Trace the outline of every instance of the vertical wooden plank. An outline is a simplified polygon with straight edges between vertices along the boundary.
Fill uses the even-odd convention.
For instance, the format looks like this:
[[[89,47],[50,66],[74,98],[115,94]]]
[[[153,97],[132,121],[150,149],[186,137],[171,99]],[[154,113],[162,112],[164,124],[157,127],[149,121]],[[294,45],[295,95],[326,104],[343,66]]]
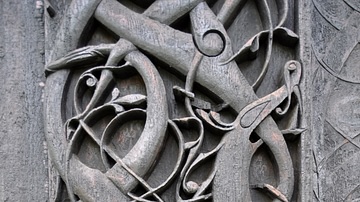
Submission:
[[[359,42],[359,35],[360,15],[356,1],[340,1],[332,0],[326,1],[312,0],[311,23],[312,33],[311,37],[312,49],[312,61],[311,66],[313,74],[308,76],[312,82],[309,91],[312,97],[311,128],[311,132],[314,147],[313,191],[314,201],[359,201],[360,197],[360,187],[359,182],[360,174],[359,169],[360,147],[359,143],[360,139],[360,121],[358,113],[360,85],[359,62],[360,49]]]
[[[305,118],[308,117],[312,117],[311,115],[312,104],[311,100],[312,98],[309,89],[311,89],[311,76],[314,70],[311,67],[311,59],[312,55],[311,46],[311,11],[312,7],[311,0],[302,0],[297,3],[298,8],[295,17],[298,23],[296,29],[300,39],[299,42],[298,56],[303,68],[303,76],[302,81],[300,85],[302,92],[306,92],[302,96],[303,100],[302,101],[303,106],[302,108],[303,112],[302,119],[302,127],[307,129],[301,136],[300,146],[301,162],[300,175],[299,190],[300,194],[298,196],[297,201],[313,201],[313,188],[312,183],[313,157],[312,153],[313,145],[313,138],[311,130],[312,125],[311,118]]]
[[[42,104],[41,100],[43,83],[43,32],[41,6],[42,2],[33,0],[29,1],[16,0],[12,1],[0,1],[0,79],[2,82],[0,89],[0,149],[0,201],[46,201],[48,197],[47,190],[47,155],[44,143]]]

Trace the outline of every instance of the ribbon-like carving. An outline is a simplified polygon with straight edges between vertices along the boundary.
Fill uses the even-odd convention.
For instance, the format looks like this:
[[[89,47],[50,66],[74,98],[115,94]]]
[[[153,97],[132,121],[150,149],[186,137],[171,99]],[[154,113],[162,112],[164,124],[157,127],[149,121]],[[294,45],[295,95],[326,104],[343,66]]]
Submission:
[[[232,44],[226,30],[236,14],[248,1],[226,0],[218,12],[214,12],[207,2],[194,0],[188,1],[171,0],[167,2],[157,0],[140,15],[115,0],[84,1],[72,1],[68,12],[70,19],[65,19],[57,39],[57,45],[66,41],[78,43],[81,36],[78,31],[92,16],[121,38],[115,43],[82,47],[75,50],[71,45],[55,47],[46,68],[48,74],[47,97],[47,139],[50,146],[50,154],[54,164],[66,185],[70,200],[75,201],[164,201],[163,194],[171,189],[175,190],[173,199],[177,201],[252,201],[251,190],[260,189],[269,194],[274,201],[289,201],[293,195],[294,185],[294,168],[284,136],[300,134],[304,129],[297,127],[281,129],[271,116],[289,116],[289,111],[301,111],[301,98],[299,84],[301,77],[301,63],[292,59],[284,65],[284,84],[264,97],[258,98],[255,92],[261,85],[269,68],[274,40],[281,39],[280,43],[293,48],[299,37],[285,25],[289,9],[288,0],[276,0],[280,19],[274,28],[269,3],[264,0],[257,0],[256,4],[265,29],[257,33],[234,54]],[[265,144],[277,168],[276,185],[267,182],[254,184],[250,183],[251,162],[254,155]],[[178,104],[184,105],[183,117],[172,117],[169,109],[174,102],[169,101],[169,93],[153,57],[169,66],[173,70],[185,76],[184,86],[176,85],[171,87]],[[177,147],[176,161],[163,179],[155,185],[148,182],[148,178],[154,170],[169,138],[175,140]],[[266,45],[264,59],[260,73],[253,84],[249,84],[238,67],[239,60],[255,59],[264,42]],[[175,29],[168,25],[189,13],[191,34]],[[130,77],[136,78],[133,84],[145,86],[145,90],[134,88],[136,92],[130,92],[119,83]],[[69,89],[74,91],[71,100],[62,98],[55,103],[60,106],[53,107],[55,98],[69,93]],[[235,118],[231,122],[223,120],[226,109],[235,112]],[[207,142],[211,135],[215,135],[218,141],[209,147]],[[195,91],[197,83],[207,90],[202,95]],[[232,189],[224,189],[226,182],[234,185]],[[62,116],[52,117],[51,113],[57,110]],[[65,133],[58,129],[61,124],[65,125]],[[85,13],[74,15],[74,9]],[[66,56],[55,56],[67,52]],[[160,16],[158,10],[164,10]],[[253,140],[254,132],[258,136]],[[128,140],[133,142],[124,144]]]

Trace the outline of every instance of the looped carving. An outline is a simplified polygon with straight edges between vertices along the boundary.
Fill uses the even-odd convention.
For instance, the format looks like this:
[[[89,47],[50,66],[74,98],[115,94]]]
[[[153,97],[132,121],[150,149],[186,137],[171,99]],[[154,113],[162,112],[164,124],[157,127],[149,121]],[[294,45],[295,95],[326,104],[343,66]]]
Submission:
[[[245,3],[241,1],[227,1],[215,15],[207,2],[193,0],[186,3],[170,0],[179,5],[164,12],[164,16],[159,16],[158,9],[167,4],[161,1],[156,1],[141,14],[134,12],[121,3],[114,0],[100,0],[96,3],[86,4],[73,2],[71,8],[80,8],[92,10],[94,17],[108,29],[121,37],[115,44],[103,44],[79,48],[48,64],[46,68],[50,84],[60,77],[64,83],[63,90],[74,89],[73,103],[74,110],[65,109],[65,119],[66,135],[62,136],[49,129],[48,141],[60,144],[60,148],[53,148],[53,157],[61,176],[64,180],[71,200],[75,202],[77,196],[83,201],[98,200],[99,194],[109,200],[132,201],[164,201],[163,197],[169,189],[174,189],[173,201],[235,201],[240,198],[245,201],[252,201],[251,190],[258,189],[268,192],[275,200],[290,201],[294,187],[294,170],[288,147],[284,138],[287,134],[299,135],[303,130],[293,123],[291,128],[283,128],[273,119],[272,115],[283,117],[292,116],[293,111],[300,111],[301,105],[299,84],[301,77],[301,64],[297,61],[288,61],[284,66],[284,83],[260,99],[256,96],[256,90],[260,88],[270,67],[277,70],[279,66],[271,66],[272,50],[276,40],[292,48],[297,42],[298,36],[284,25],[287,18],[289,8],[287,0],[277,0],[278,22],[275,26],[268,1],[262,0],[256,1],[257,10],[262,20],[264,30],[259,31],[234,54],[231,40],[227,33],[227,29],[237,10],[241,9]],[[261,182],[253,184],[248,174],[257,171],[250,166],[258,151],[267,148],[273,159],[272,165],[277,183]],[[251,86],[238,67],[239,61],[255,59],[265,44],[266,48],[259,74]],[[157,64],[157,60],[167,64],[169,69],[186,76],[183,84],[170,87],[177,99],[176,103],[170,101],[161,71]],[[152,174],[157,172],[161,155],[168,149],[166,143],[172,139],[176,145],[173,166],[165,166],[166,172],[161,180],[151,181]],[[145,85],[145,92],[125,92],[126,88],[119,87],[120,80],[139,74],[137,82]],[[189,13],[191,35],[167,25],[182,17],[185,13]],[[73,27],[73,23],[83,24],[90,15],[83,15],[71,22],[64,21],[63,27]],[[124,153],[119,148],[125,150],[121,142],[135,131],[134,141]],[[180,117],[173,117],[174,109],[170,104],[183,106],[183,111]],[[111,192],[110,197],[92,191],[105,188]],[[227,183],[233,184],[235,188],[228,190],[221,186]],[[72,75],[62,74],[63,69],[71,69]],[[76,78],[76,83],[66,83],[67,78]],[[62,106],[68,105],[70,101],[66,100],[60,102]],[[131,131],[121,131],[126,125]],[[228,111],[235,116],[228,119]],[[203,87],[207,91],[199,92]],[[132,121],[136,127],[132,128]]]
[[[115,95],[111,101],[103,106],[92,109],[104,92],[96,93],[99,91],[105,91],[104,83],[108,85],[109,81],[103,78],[96,78],[92,72],[100,72],[100,74],[107,72],[116,73],[125,67],[95,67],[82,74],[75,88],[76,93],[74,102],[78,116],[71,118],[78,120],[79,124],[70,140],[67,158],[69,161],[74,151],[74,146],[79,144],[80,135],[85,131],[99,145],[104,163],[108,168],[104,155],[104,149],[122,167],[128,167],[125,172],[118,170],[112,173],[110,179],[125,193],[129,192],[138,183],[138,179],[134,179],[131,175],[144,176],[149,170],[153,161],[157,156],[156,152],[164,139],[165,135],[167,118],[167,109],[166,105],[156,105],[156,102],[163,100],[165,102],[165,91],[162,83],[160,77],[146,78],[145,75],[158,75],[150,61],[138,52],[131,52],[123,58],[132,65],[143,77],[148,94],[146,112],[147,110],[146,122],[142,133],[134,147],[129,153],[118,162],[119,158],[115,156],[113,152],[105,148],[103,143],[108,135],[109,128],[114,127],[111,120],[100,139],[91,128],[91,124],[99,115],[95,116],[94,114],[100,114],[110,106],[114,107],[116,113],[121,113],[115,117],[114,121],[127,114],[133,117],[132,113],[141,112],[139,110],[124,112],[124,106],[129,105],[137,106],[145,100],[143,95],[124,96],[119,98]],[[90,86],[95,88],[92,98],[86,106],[84,111],[80,107],[85,89],[83,83],[87,84],[89,78],[98,80],[95,85]],[[71,185],[68,185],[69,193],[72,193]],[[126,181],[119,182],[117,179],[129,179]],[[155,118],[155,114],[160,114],[161,118]],[[154,143],[146,142],[150,138]],[[71,165],[67,164],[67,169],[71,169]],[[151,152],[151,145],[155,150]],[[116,94],[115,88],[112,95]],[[145,148],[147,152],[141,152]],[[69,180],[66,181],[71,184]],[[101,95],[98,97],[95,95]],[[143,154],[143,160],[141,157]],[[147,161],[147,167],[145,161]]]

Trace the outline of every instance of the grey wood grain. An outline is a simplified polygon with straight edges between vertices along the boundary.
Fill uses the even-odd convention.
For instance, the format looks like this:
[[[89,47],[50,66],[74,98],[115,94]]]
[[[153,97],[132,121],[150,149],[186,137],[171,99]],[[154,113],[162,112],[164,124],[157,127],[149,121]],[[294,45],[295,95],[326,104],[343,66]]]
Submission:
[[[36,0],[26,1],[17,0],[15,1],[0,1],[0,78],[1,82],[0,95],[0,201],[46,201],[48,198],[47,187],[48,179],[47,162],[48,162],[43,129],[42,94],[42,82],[44,81],[43,66],[43,45],[44,41],[42,16],[39,3],[36,7]]]
[[[263,84],[254,93],[249,89],[243,92],[234,90],[234,83],[219,77],[220,86],[213,83],[222,69],[215,67],[212,74],[206,65],[199,70],[194,89],[195,95],[213,104],[216,96],[230,102],[238,112],[249,102],[240,102],[237,98],[245,95],[252,102],[281,86],[282,67],[287,60],[294,59],[300,61],[303,67],[303,76],[299,86],[302,91],[302,113],[299,125],[307,130],[297,139],[286,142],[293,163],[295,183],[291,201],[358,201],[360,197],[359,173],[360,147],[358,101],[360,77],[358,68],[360,51],[359,42],[359,3],[355,0],[325,0],[288,0],[288,4],[292,8],[287,21],[281,24],[294,31],[301,39],[296,47],[287,47],[274,37],[272,49],[272,58],[269,62],[270,68],[264,78]],[[186,49],[196,50],[188,31],[183,33],[177,38],[162,44],[169,45],[170,49],[154,51],[152,46],[146,44],[152,40],[139,41],[136,35],[120,29],[116,20],[108,18],[104,19],[98,16],[106,16],[110,9],[87,12],[80,12],[75,8],[75,16],[86,19],[91,18],[94,30],[85,30],[92,36],[83,37],[82,30],[87,28],[85,20],[81,26],[70,27],[73,32],[61,28],[62,20],[71,25],[73,19],[66,18],[66,10],[75,1],[37,0],[2,0],[0,6],[0,109],[0,201],[52,201],[55,197],[59,176],[53,165],[62,166],[65,159],[61,156],[48,165],[49,158],[45,138],[43,113],[44,61],[50,62],[79,47],[104,43],[116,43],[118,36],[90,17],[95,13],[99,21],[107,21],[109,29],[126,38],[133,39],[136,45],[146,51],[158,70],[164,82],[170,120],[187,116],[183,104],[175,100],[173,93],[173,86],[183,86],[192,60],[192,54],[186,54]],[[232,8],[230,13],[221,12],[223,1],[207,1],[224,26],[232,43],[231,52],[236,52],[253,35],[266,28],[258,11],[257,1],[244,1],[236,8]],[[189,8],[186,1],[139,1],[121,1],[133,11],[140,13],[144,10],[142,22],[160,21],[155,26],[163,27],[169,24],[173,27],[181,27],[187,23],[187,19],[176,19],[194,8],[201,0],[192,0]],[[159,184],[166,179],[176,162],[178,142],[172,132],[167,131],[168,138],[154,168],[146,180],[152,185]],[[249,180],[251,184],[264,181],[276,185],[276,171],[274,159],[266,147],[261,147],[251,158]],[[98,171],[87,168],[87,175],[72,178],[75,183],[92,182],[89,178],[96,176],[104,180],[96,199],[110,201],[117,197],[118,189]],[[244,76],[241,80],[251,85],[260,73],[265,51],[261,49],[256,60],[236,61],[233,72],[238,73],[237,65]],[[55,132],[49,136],[63,135],[63,121],[74,115],[70,106],[64,114],[59,113],[63,106],[53,106],[45,110],[50,118],[62,120],[48,127]],[[239,200],[236,195],[224,196],[240,189],[224,182],[232,180],[233,176],[227,176],[222,179],[217,178],[215,187],[221,195],[234,201]],[[49,91],[62,88],[67,81],[69,70],[61,70],[50,76]],[[121,81],[117,85],[121,88],[145,94],[145,88],[142,82],[136,79],[136,75],[132,79]],[[226,175],[231,167],[236,167],[229,156],[237,150],[236,138],[235,144],[222,154],[225,164],[221,167],[220,175]],[[220,137],[215,138],[212,131],[206,131],[203,151],[209,150],[220,141]],[[190,178],[195,181],[203,180],[214,165],[210,161]],[[72,92],[45,98],[48,103],[57,103],[66,95],[66,104],[72,103]],[[272,201],[269,197],[252,188],[250,194],[253,201]],[[166,201],[175,201],[176,190],[174,185],[160,195]],[[270,10],[276,10],[285,1],[279,0],[268,0]],[[142,124],[132,124],[127,130],[134,133],[142,130]],[[67,200],[66,187],[60,187],[58,199]],[[62,140],[52,142],[56,147],[66,149],[65,136]],[[92,161],[92,157],[86,162],[87,151],[85,146],[78,155],[87,163]],[[41,8],[43,4],[53,9],[52,17]],[[278,13],[272,11],[271,16],[274,25],[278,22]],[[185,132],[189,139],[196,137],[195,131]],[[83,162],[72,159],[73,164],[84,168]],[[276,120],[280,128],[289,122]],[[230,113],[225,115],[224,119],[232,120],[234,117]],[[60,36],[68,39],[64,41],[55,40]],[[181,55],[185,56],[171,59],[172,55]],[[165,28],[169,31],[167,36],[172,35],[171,28]],[[178,72],[168,70],[176,66]],[[131,18],[133,14],[128,14],[123,17]],[[129,200],[121,193],[122,200]],[[171,49],[174,44],[180,49]],[[101,1],[97,0],[89,8]],[[160,36],[164,33],[158,33],[153,36]],[[203,86],[210,88],[205,92]],[[126,144],[124,148],[133,147]],[[226,88],[218,87],[226,84]],[[79,193],[84,190],[74,190]],[[139,25],[134,22],[131,26]],[[204,59],[203,64],[209,63]],[[91,151],[98,151],[93,147]],[[175,16],[172,11],[178,12]]]

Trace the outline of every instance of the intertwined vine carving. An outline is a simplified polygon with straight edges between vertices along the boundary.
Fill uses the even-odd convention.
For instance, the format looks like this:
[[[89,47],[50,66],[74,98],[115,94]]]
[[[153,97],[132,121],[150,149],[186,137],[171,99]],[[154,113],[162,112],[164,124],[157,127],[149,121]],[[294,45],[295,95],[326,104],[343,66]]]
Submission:
[[[280,66],[271,66],[272,54],[274,43],[294,49],[298,41],[298,35],[286,26],[290,6],[287,0],[276,1],[278,15],[277,20],[273,19],[268,1],[264,0],[254,1],[264,28],[254,35],[237,51],[233,52],[232,42],[226,30],[247,1],[227,1],[223,5],[202,1],[155,1],[141,12],[136,12],[123,4],[114,0],[104,0],[88,1],[72,1],[63,21],[46,68],[48,76],[46,96],[47,139],[52,160],[67,188],[67,193],[72,201],[164,201],[164,193],[173,190],[173,201],[252,201],[251,190],[260,190],[269,195],[269,201],[290,201],[294,191],[294,171],[292,159],[284,136],[293,139],[303,131],[298,120],[301,115],[301,95],[299,87],[302,66],[297,60],[290,60]],[[89,20],[94,18],[119,37],[117,43],[77,47]],[[273,184],[269,182],[251,182],[250,177],[253,157],[259,148],[266,149],[273,160],[275,171]],[[166,168],[166,176],[154,183],[149,183],[148,179],[155,170],[169,138],[176,142],[176,162]],[[259,74],[251,84],[237,66],[240,61],[257,60],[265,49]],[[260,98],[255,93],[263,84],[270,67],[281,73],[277,88]],[[183,83],[171,86],[170,93],[162,72],[157,66],[158,61],[167,65],[170,72],[181,75]],[[183,106],[182,116],[174,117],[170,112],[174,104]],[[173,28],[178,19],[189,17],[190,24]],[[205,149],[209,136],[217,136],[218,141],[210,147]],[[224,111],[231,111],[234,115],[231,121]],[[130,84],[143,86],[127,90]],[[175,102],[169,100],[169,96],[176,98]],[[281,126],[280,120],[287,123]]]

